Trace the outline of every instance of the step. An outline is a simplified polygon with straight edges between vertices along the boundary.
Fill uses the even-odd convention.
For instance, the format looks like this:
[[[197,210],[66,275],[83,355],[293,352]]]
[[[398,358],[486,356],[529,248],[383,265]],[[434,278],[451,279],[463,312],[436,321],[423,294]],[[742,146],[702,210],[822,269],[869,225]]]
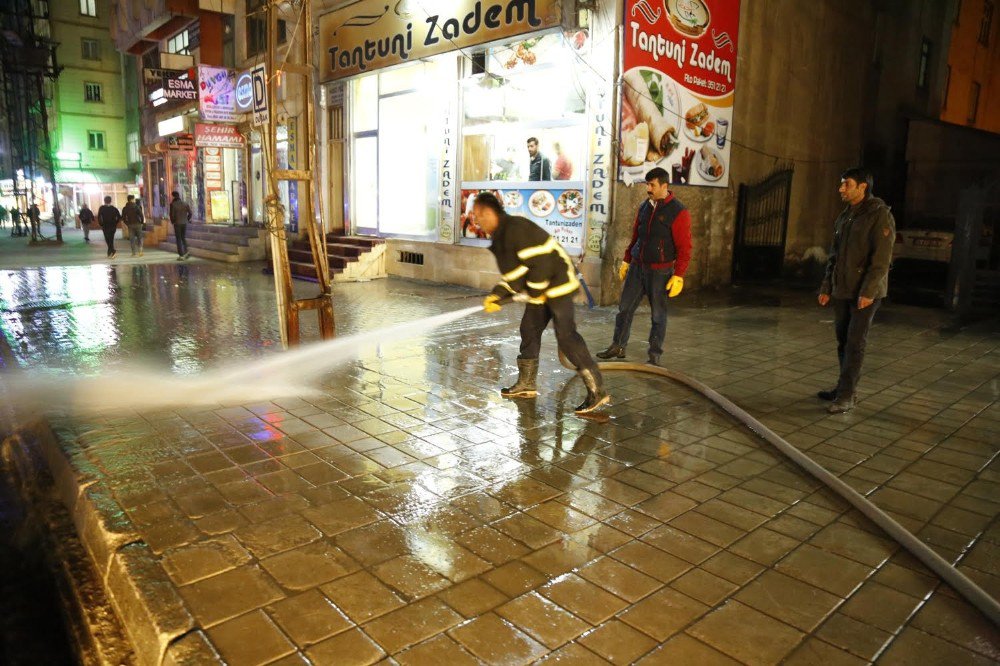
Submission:
[[[313,263],[311,250],[307,249],[290,248],[288,251],[290,261],[296,261],[311,264]],[[328,262],[331,268],[344,268],[350,262],[358,261],[358,257],[345,257],[329,255]]]
[[[193,246],[189,246],[188,250],[191,255],[200,258],[209,259],[229,263],[244,261],[239,255],[202,248],[198,248]],[[177,253],[177,247],[175,243],[171,242],[163,242],[158,245],[158,248],[176,255]]]
[[[326,244],[328,255],[332,256],[351,257],[357,257],[371,249],[364,246],[346,243],[333,243],[328,241]],[[298,250],[311,251],[310,243],[306,240],[292,241],[291,248]]]
[[[258,238],[254,237],[237,236],[207,233],[203,232],[193,231],[189,229],[186,234],[186,239],[213,242],[236,246],[247,247]],[[168,234],[172,238],[175,234]]]
[[[267,251],[262,243],[244,245],[226,240],[207,240],[200,238],[186,238],[187,246],[191,253],[197,256],[203,256],[193,251],[196,249],[207,252],[230,255],[234,257],[233,261],[254,261],[263,260]],[[173,234],[169,234],[164,242],[176,247],[176,238]]]
[[[376,237],[360,236],[345,236],[332,233],[327,235],[328,242],[357,245],[370,248],[385,243],[385,239]]]
[[[210,233],[229,236],[244,236],[254,238],[260,236],[264,229],[256,226],[237,226],[204,224],[188,224],[188,233],[195,231]]]

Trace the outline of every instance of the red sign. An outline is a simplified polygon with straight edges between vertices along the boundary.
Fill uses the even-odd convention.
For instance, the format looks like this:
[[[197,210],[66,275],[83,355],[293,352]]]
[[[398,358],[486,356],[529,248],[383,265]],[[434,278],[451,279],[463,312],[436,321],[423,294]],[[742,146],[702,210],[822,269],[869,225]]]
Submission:
[[[244,144],[244,138],[239,132],[236,126],[216,124],[195,123],[195,145],[199,147],[214,147],[241,148]]]
[[[672,182],[694,185],[726,187],[729,181],[730,143],[738,50],[739,0],[626,0],[620,160],[620,177],[627,182],[642,182],[648,169],[658,166],[669,172]]]

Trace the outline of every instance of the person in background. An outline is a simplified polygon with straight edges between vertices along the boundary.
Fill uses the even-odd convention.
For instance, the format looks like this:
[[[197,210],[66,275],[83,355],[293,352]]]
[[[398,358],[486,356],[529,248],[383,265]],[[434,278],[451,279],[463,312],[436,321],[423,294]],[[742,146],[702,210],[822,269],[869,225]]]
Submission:
[[[127,202],[122,210],[122,217],[128,229],[131,252],[131,256],[143,256],[143,233],[144,217],[141,207],[136,203],[134,195],[127,195]]]
[[[0,206],[0,229],[6,228],[6,223],[9,215],[7,210],[5,206]]]
[[[575,324],[573,296],[581,287],[573,263],[560,244],[543,229],[526,218],[507,214],[498,198],[488,191],[476,195],[474,209],[477,222],[492,238],[490,250],[495,257],[502,278],[483,302],[484,311],[490,313],[500,311],[502,299],[523,293],[528,295],[520,326],[521,345],[517,362],[519,374],[515,385],[500,390],[504,398],[534,398],[538,394],[536,384],[542,333],[552,320],[560,350],[577,370],[587,390],[586,399],[574,409],[577,414],[587,414],[610,402],[610,396],[604,391],[601,374]]]
[[[639,207],[634,224],[632,238],[619,269],[619,276],[624,282],[611,346],[596,355],[600,359],[624,358],[634,314],[644,295],[650,302],[652,323],[649,337],[648,364],[658,365],[662,354],[667,322],[667,299],[678,296],[683,288],[683,280],[691,255],[691,219],[688,211],[669,190],[669,173],[657,166],[646,174],[647,199]]]
[[[33,202],[28,210],[28,218],[30,225],[30,229],[32,237],[40,235],[40,210],[37,204]]]
[[[187,250],[186,237],[186,226],[190,222],[192,215],[190,207],[186,202],[181,199],[179,192],[173,190],[169,211],[170,220],[174,227],[176,241],[179,261],[189,258],[190,255]]]
[[[529,181],[548,181],[552,180],[551,165],[549,159],[543,156],[538,148],[538,141],[536,137],[530,137],[527,141],[527,148],[530,156]]]
[[[17,206],[11,206],[10,211],[12,222],[12,229],[11,236],[22,236],[26,234],[22,231],[21,222],[22,216],[20,210]]]
[[[104,196],[104,204],[98,209],[97,218],[105,238],[107,246],[107,258],[114,259],[117,254],[114,245],[114,237],[122,217],[119,209],[112,204],[112,198],[109,196]]]
[[[828,390],[820,390],[817,395],[820,399],[833,401],[827,411],[832,414],[848,412],[856,403],[856,390],[865,353],[867,338],[874,316],[887,292],[889,272],[896,233],[894,219],[887,204],[872,193],[873,175],[865,168],[851,168],[841,175],[839,194],[846,206],[835,221],[833,239],[824,278],[819,291],[818,302],[820,306],[833,305],[839,369],[838,385]]]
[[[554,180],[570,180],[573,173],[573,164],[566,156],[563,151],[559,142],[555,142],[553,146],[557,156],[555,162],[553,176]]]
[[[89,208],[88,204],[84,202],[81,206],[81,208],[78,214],[83,232],[85,242],[89,242],[89,234],[91,225],[94,220],[94,214]]]

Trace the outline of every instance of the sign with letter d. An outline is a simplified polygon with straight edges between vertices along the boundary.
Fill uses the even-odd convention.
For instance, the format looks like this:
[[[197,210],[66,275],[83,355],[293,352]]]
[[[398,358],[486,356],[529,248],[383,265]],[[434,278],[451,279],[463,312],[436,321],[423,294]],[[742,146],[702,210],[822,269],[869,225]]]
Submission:
[[[264,64],[258,64],[251,69],[253,102],[253,125],[257,126],[269,123],[269,116],[266,69]]]

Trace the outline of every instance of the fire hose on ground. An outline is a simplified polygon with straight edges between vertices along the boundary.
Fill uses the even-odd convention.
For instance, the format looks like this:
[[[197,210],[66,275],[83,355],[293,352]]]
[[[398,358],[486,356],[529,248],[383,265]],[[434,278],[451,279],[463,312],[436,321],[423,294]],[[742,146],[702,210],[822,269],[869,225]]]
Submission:
[[[833,491],[863,514],[977,608],[996,625],[1000,625],[1000,604],[979,586],[873,503],[825,468],[731,401],[708,386],[682,373],[654,365],[624,362],[602,362],[597,365],[602,372],[630,371],[652,374],[670,379],[682,384],[699,393],[768,442],[796,464]],[[560,351],[559,355],[561,364],[570,370],[577,370]]]

